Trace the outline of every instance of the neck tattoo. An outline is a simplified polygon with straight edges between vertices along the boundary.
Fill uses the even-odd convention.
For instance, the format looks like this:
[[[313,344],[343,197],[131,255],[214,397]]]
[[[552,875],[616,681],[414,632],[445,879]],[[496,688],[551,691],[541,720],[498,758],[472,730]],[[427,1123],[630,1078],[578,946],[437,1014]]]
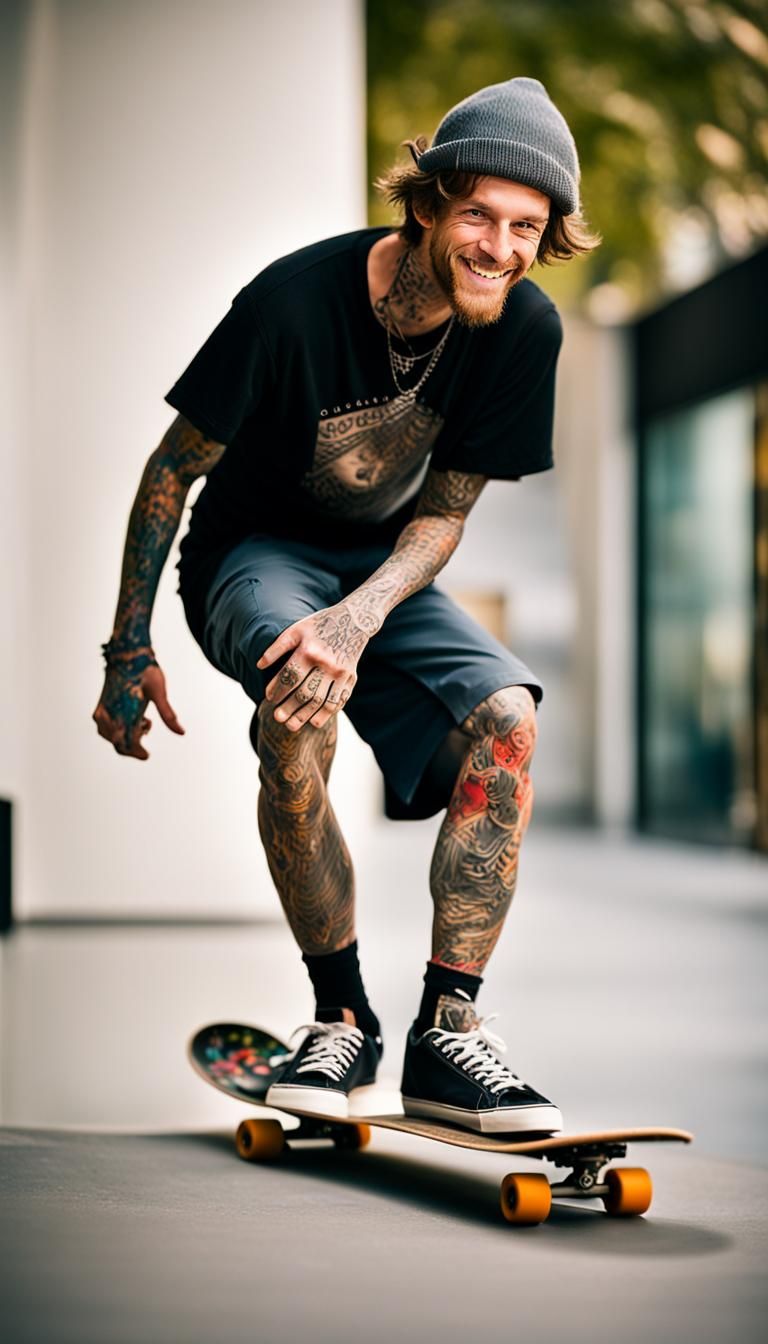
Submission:
[[[433,281],[418,260],[412,247],[406,246],[398,261],[394,278],[388,291],[375,303],[374,310],[381,324],[407,344],[407,339],[403,333],[402,326],[412,326],[423,328],[436,308],[445,308],[445,300]]]
[[[394,279],[388,291],[374,306],[375,314],[386,330],[388,354],[393,381],[399,395],[413,401],[438,362],[453,326],[454,318],[453,313],[444,332],[432,348],[417,354],[402,331],[400,323],[422,325],[427,319],[429,307],[438,296],[433,283],[415,258],[412,248],[406,247],[398,262]],[[412,374],[417,364],[424,360],[428,361],[415,385],[409,388],[402,386],[400,379]],[[407,354],[393,349],[393,334],[407,347]]]

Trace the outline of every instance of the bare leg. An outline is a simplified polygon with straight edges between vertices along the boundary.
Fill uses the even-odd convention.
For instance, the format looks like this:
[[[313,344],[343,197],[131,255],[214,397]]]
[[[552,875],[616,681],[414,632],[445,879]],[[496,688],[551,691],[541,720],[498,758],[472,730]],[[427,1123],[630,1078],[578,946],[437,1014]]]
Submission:
[[[350,857],[328,797],[327,784],[336,744],[337,726],[334,717],[321,729],[306,728],[293,733],[273,719],[273,706],[263,701],[258,714],[258,753],[260,760],[259,828],[268,864],[293,934],[302,951],[315,956],[336,952],[354,942],[354,877]]]
[[[524,687],[508,687],[492,694],[474,709],[460,728],[467,738],[465,755],[438,838],[431,866],[430,882],[434,905],[432,960],[473,975],[481,975],[497,941],[514,894],[517,876],[519,846],[531,815],[533,787],[528,773],[536,738],[535,706],[532,696]]]
[[[489,696],[463,721],[464,754],[433,857],[431,883],[434,902],[433,955],[424,978],[424,991],[418,1017],[407,1039],[401,1087],[405,1113],[449,1121],[483,1133],[550,1133],[562,1130],[562,1115],[556,1106],[510,1071],[496,1053],[496,1042],[475,1015],[474,1002],[488,960],[500,934],[515,889],[519,848],[532,808],[532,789],[528,772],[536,735],[534,700],[526,689],[507,687]],[[457,732],[452,732],[432,765],[442,772],[456,748]]]

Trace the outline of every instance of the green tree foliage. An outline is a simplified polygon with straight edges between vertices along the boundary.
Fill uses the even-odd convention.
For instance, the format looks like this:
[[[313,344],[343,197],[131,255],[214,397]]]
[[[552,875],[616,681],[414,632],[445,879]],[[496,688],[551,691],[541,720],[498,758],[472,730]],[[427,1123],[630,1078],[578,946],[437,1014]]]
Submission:
[[[433,132],[446,109],[478,88],[522,74],[541,80],[573,130],[582,166],[582,205],[587,222],[603,236],[603,244],[587,258],[536,271],[536,280],[567,305],[578,306],[588,289],[607,284],[620,287],[632,309],[646,307],[682,283],[671,269],[690,249],[703,251],[711,270],[750,252],[768,233],[768,9],[762,0],[740,0],[727,4],[695,0],[367,0],[369,177],[371,181],[393,160],[403,139]],[[392,214],[371,187],[371,222],[390,223]]]

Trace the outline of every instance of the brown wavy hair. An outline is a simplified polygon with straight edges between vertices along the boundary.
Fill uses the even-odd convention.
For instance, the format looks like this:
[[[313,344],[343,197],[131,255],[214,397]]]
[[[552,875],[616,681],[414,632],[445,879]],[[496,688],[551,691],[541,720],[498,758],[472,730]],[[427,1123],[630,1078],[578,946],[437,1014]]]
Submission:
[[[408,148],[413,160],[413,164],[395,164],[375,180],[374,186],[402,215],[397,231],[406,243],[418,247],[424,229],[416,217],[416,210],[432,218],[439,218],[449,202],[469,198],[483,174],[457,170],[422,172],[417,165],[417,157],[428,148],[428,140],[422,136],[402,142]],[[547,265],[557,261],[566,261],[578,255],[589,253],[602,243],[602,236],[591,230],[580,210],[566,215],[552,201],[549,219],[542,235],[536,257],[537,264]]]

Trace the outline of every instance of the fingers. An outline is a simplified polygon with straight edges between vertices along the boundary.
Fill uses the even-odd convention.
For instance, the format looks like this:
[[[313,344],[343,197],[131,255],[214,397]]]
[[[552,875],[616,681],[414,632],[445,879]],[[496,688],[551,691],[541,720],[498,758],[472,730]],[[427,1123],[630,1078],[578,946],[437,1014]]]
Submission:
[[[283,664],[265,685],[265,699],[276,706],[274,719],[294,732],[310,721],[314,726],[321,726],[343,706],[356,682],[356,673],[350,670],[350,660],[334,651],[316,632],[317,616],[302,620],[287,628],[265,651],[255,664],[260,670],[282,660]]]
[[[133,745],[129,750],[117,743],[113,743],[113,748],[118,755],[131,757],[142,760],[149,759],[149,754],[144,748],[137,744]]]
[[[151,730],[152,722],[148,718],[144,717],[136,727],[131,735],[128,749],[120,752],[120,754],[124,754],[131,755],[139,759],[148,759],[149,754],[142,745],[140,739]]]
[[[96,724],[99,735],[109,741],[117,754],[143,760],[149,759],[149,755],[140,740],[151,730],[152,722],[144,712],[150,703],[155,703],[162,720],[170,730],[182,736],[185,732],[167,698],[163,676],[158,667],[147,668],[141,679],[128,685],[120,684],[107,689],[91,717]]]
[[[356,677],[349,679],[339,692],[337,683],[333,683],[324,703],[321,709],[312,716],[308,721],[312,728],[322,728],[333,715],[343,710],[356,682]]]
[[[356,677],[349,677],[340,683],[322,675],[321,669],[314,669],[303,683],[276,709],[274,717],[291,731],[297,731],[307,723],[316,728],[321,727],[344,706],[356,681]]]
[[[265,691],[265,698],[269,701],[274,700],[279,704],[297,687],[301,684],[311,669],[301,664],[299,660],[291,659],[268,684]]]
[[[300,727],[311,718],[313,714],[322,708],[332,685],[331,678],[318,667],[313,667],[302,681],[281,700],[275,710],[274,716],[277,722],[284,723],[293,730]]]
[[[95,713],[92,717],[96,723],[99,735],[109,741],[117,754],[144,760],[149,758],[149,753],[141,746],[140,738],[152,729],[152,721],[144,716],[132,729],[127,746],[125,728],[114,722],[103,708],[99,714]]]
[[[179,721],[167,698],[164,687],[152,688],[146,687],[145,693],[156,706],[163,722],[170,730],[180,735],[185,735],[185,730]]]

